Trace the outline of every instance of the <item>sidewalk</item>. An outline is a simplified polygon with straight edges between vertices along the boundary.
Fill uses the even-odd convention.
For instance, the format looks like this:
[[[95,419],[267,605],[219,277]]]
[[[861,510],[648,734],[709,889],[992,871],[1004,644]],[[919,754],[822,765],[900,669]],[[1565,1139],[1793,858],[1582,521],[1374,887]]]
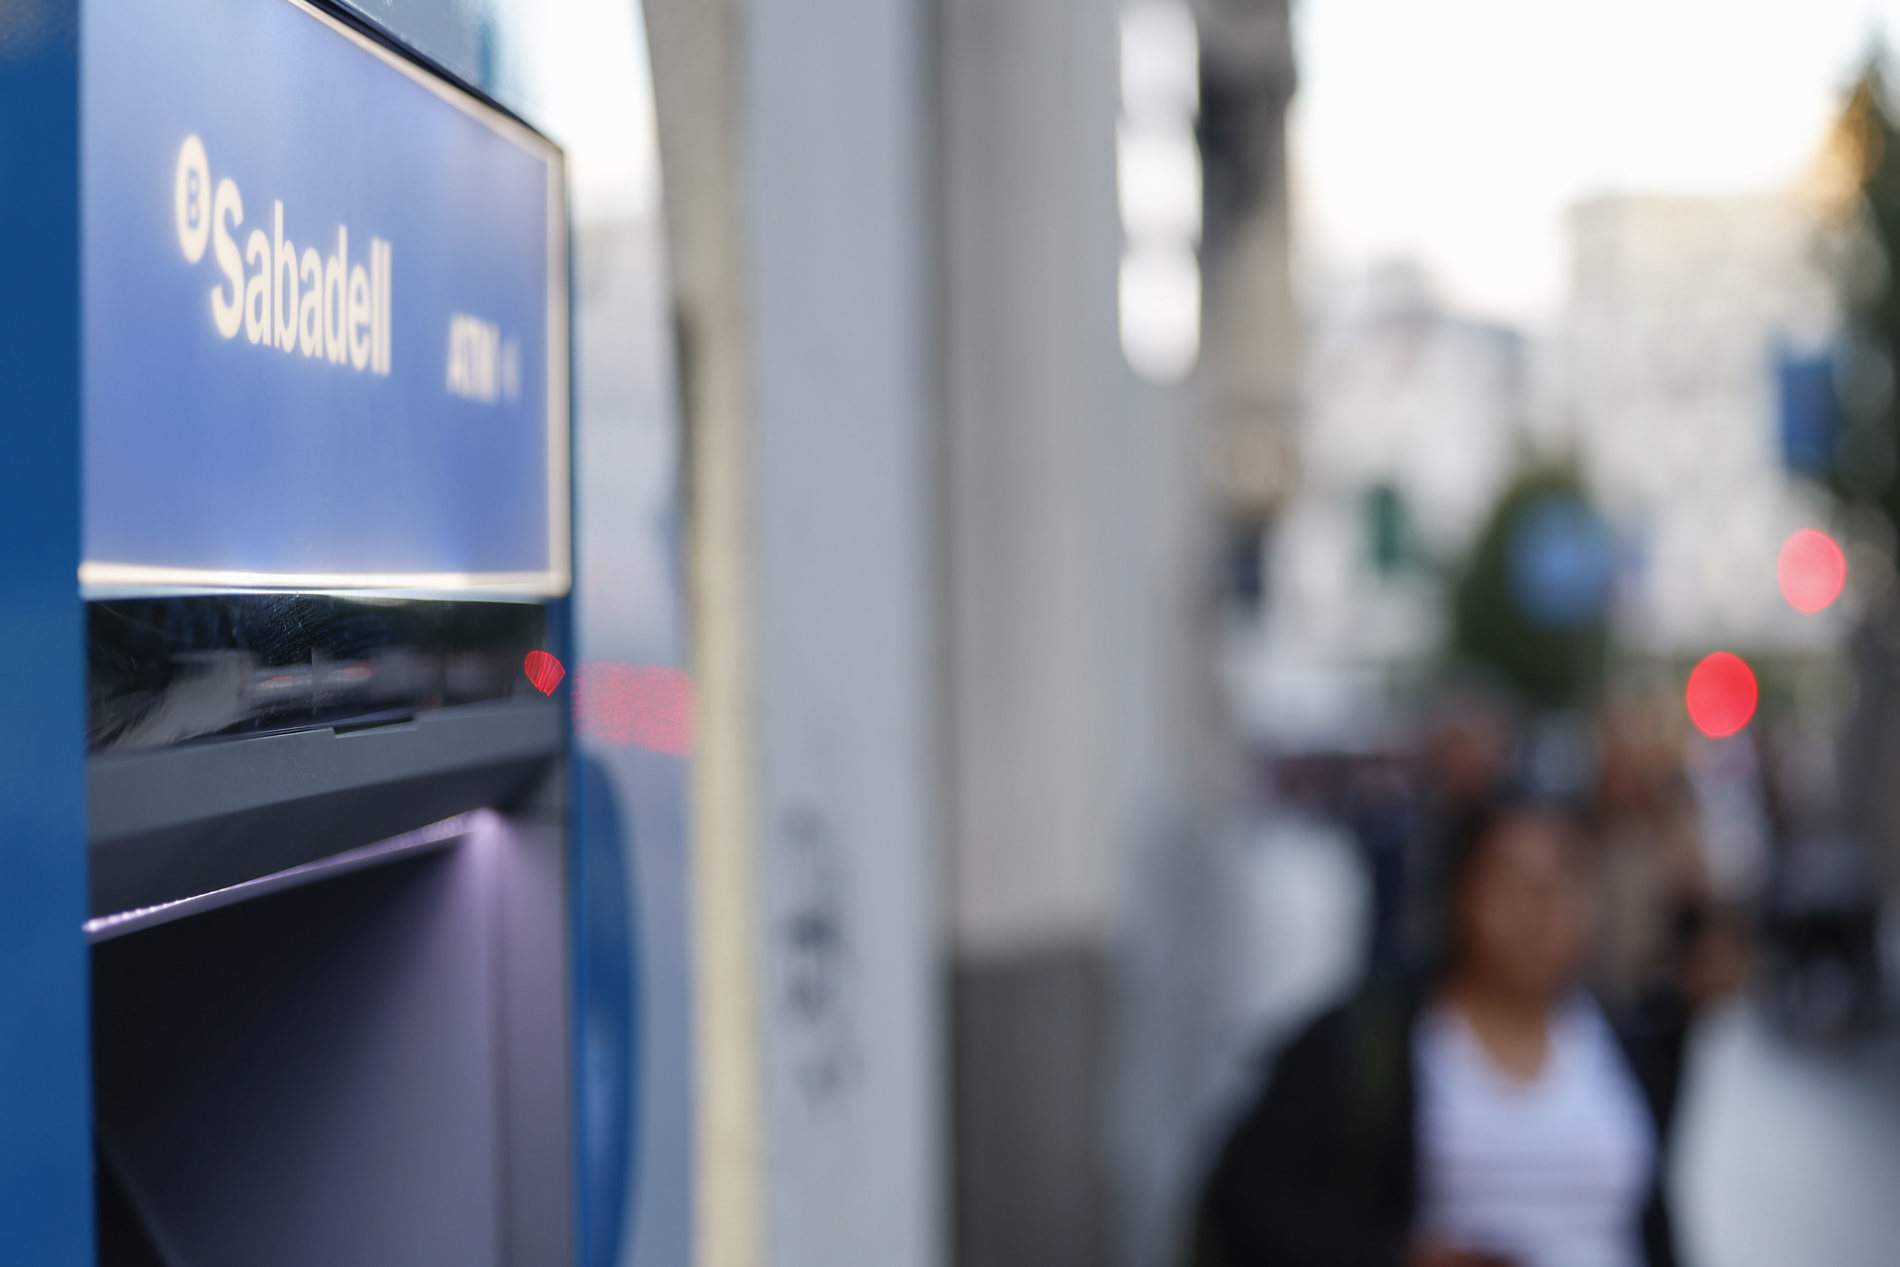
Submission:
[[[1709,1019],[1696,1044],[1674,1175],[1681,1238],[1687,1267],[1890,1267],[1900,1258],[1900,1106],[1900,1043],[1894,1037],[1832,1048],[1797,1044],[1771,1029],[1752,1006],[1742,1002]]]

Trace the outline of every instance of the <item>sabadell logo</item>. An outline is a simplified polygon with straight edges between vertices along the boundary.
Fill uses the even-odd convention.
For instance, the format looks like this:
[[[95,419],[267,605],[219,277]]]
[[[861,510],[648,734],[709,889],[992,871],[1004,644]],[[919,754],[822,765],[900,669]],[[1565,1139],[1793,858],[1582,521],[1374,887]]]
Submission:
[[[238,185],[228,175],[214,184],[203,139],[193,133],[180,146],[175,169],[174,209],[178,241],[185,260],[195,266],[211,254],[219,277],[208,293],[212,322],[219,336],[234,341],[241,332],[249,343],[355,370],[387,377],[391,360],[391,246],[379,237],[369,237],[366,262],[351,263],[349,226],[334,226],[334,250],[326,255],[313,245],[300,248],[287,234],[284,202],[272,202],[271,233],[258,226],[241,239],[246,207]]]

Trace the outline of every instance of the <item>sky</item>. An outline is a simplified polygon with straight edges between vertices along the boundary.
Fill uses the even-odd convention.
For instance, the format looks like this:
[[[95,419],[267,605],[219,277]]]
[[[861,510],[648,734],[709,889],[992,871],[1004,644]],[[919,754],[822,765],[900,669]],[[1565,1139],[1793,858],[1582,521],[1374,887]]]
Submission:
[[[1801,176],[1878,30],[1900,34],[1900,0],[1294,0],[1300,83],[1290,119],[1297,234],[1308,280],[1398,257],[1420,261],[1441,296],[1468,314],[1540,326],[1551,319],[1564,291],[1563,210],[1582,195],[1611,192],[1724,193],[1774,189]]]

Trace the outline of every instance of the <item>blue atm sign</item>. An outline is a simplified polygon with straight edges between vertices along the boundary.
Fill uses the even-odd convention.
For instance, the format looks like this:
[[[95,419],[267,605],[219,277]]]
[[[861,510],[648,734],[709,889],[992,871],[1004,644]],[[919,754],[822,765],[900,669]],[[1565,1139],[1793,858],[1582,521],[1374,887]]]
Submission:
[[[82,31],[85,545],[80,581],[88,594],[181,588],[403,589],[432,592],[555,595],[567,589],[567,366],[563,182],[559,151],[532,131],[299,0],[86,0]]]

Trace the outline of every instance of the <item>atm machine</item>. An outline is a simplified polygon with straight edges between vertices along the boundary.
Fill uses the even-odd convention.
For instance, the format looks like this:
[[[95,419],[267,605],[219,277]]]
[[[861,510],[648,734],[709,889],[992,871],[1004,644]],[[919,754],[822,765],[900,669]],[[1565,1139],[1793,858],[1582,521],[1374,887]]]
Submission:
[[[0,901],[0,1262],[184,1267],[478,1267],[579,1261],[576,913],[585,903],[571,817],[568,258],[562,153],[522,121],[349,9],[297,0],[0,0],[0,151],[10,190],[0,229],[0,372],[12,405],[0,489],[7,580],[0,649],[13,673],[0,756],[0,822],[11,859]]]

